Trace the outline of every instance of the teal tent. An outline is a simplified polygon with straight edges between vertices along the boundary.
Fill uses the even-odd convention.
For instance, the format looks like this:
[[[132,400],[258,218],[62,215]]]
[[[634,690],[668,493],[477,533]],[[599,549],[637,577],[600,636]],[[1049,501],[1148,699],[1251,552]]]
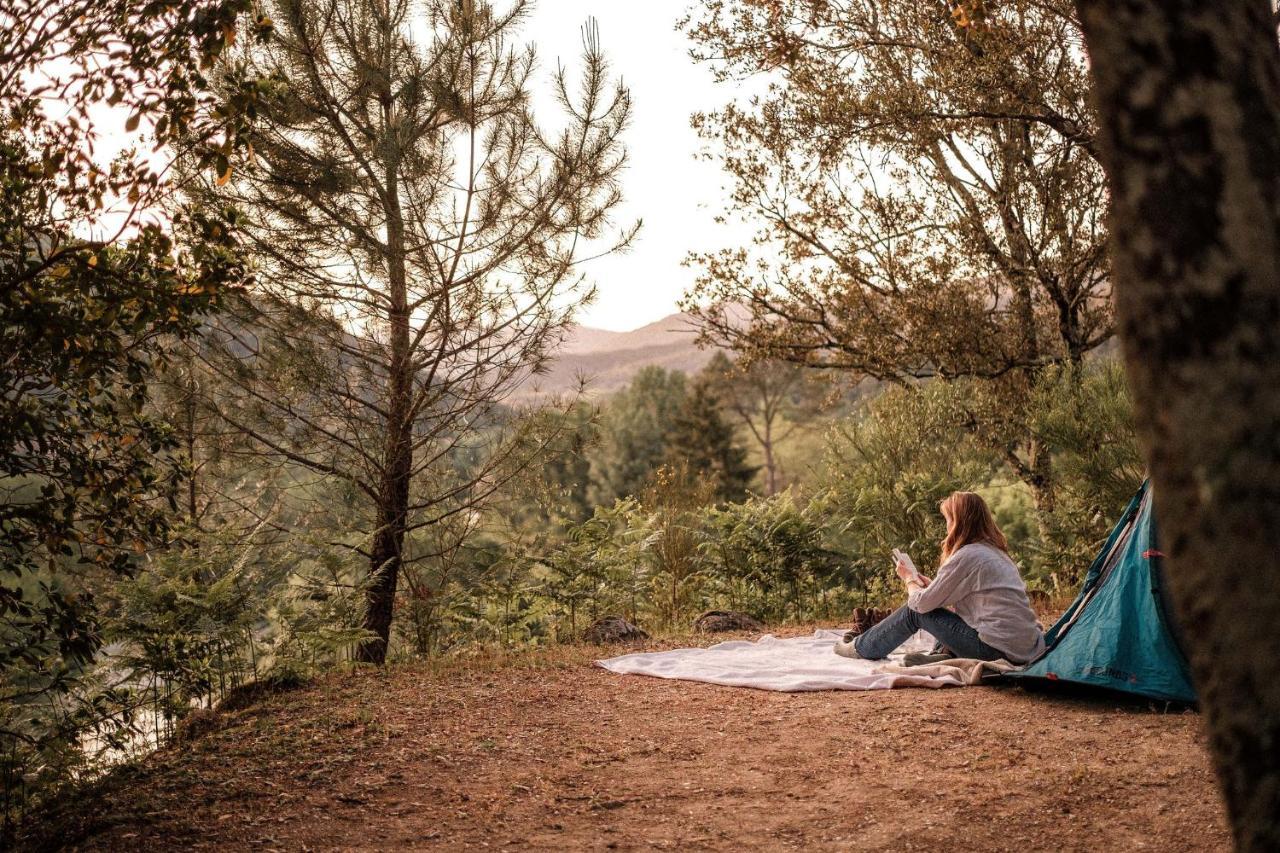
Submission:
[[[1008,676],[1086,684],[1158,699],[1191,703],[1197,699],[1169,610],[1152,515],[1149,484],[1143,483],[1090,568],[1077,599],[1046,635],[1046,651],[1023,670]]]

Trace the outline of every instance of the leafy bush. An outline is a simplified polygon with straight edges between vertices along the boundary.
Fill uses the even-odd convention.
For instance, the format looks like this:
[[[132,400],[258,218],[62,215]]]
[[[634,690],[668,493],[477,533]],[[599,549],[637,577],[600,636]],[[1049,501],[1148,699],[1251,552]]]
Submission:
[[[643,505],[650,514],[648,519],[649,535],[646,540],[646,551],[650,562],[648,603],[659,624],[670,627],[683,627],[692,610],[699,609],[703,601],[704,565],[699,547],[703,513],[716,493],[715,483],[700,472],[694,472],[684,465],[661,467],[644,494]]]
[[[559,622],[567,622],[567,630],[560,633],[567,638],[577,637],[582,629],[601,616],[618,611],[634,624],[644,598],[650,572],[646,552],[653,540],[648,517],[635,498],[618,499],[611,507],[598,507],[592,517],[566,530],[564,543],[553,551],[537,568],[542,590],[553,602],[553,614]]]
[[[989,481],[997,469],[995,460],[966,431],[959,401],[963,399],[964,385],[938,382],[907,388],[891,388],[870,402],[860,414],[835,425],[829,435],[825,488],[820,500],[821,512],[829,518],[840,550],[851,555],[851,563],[870,601],[884,599],[901,591],[892,571],[891,550],[896,547],[908,552],[920,567],[936,565],[945,528],[938,504],[953,491],[973,488]]]
[[[363,589],[351,582],[357,569],[342,556],[301,536],[275,546],[230,534],[202,534],[197,531],[187,536],[187,547],[175,547],[156,556],[136,577],[116,588],[119,603],[109,627],[112,653],[100,663],[150,702],[147,710],[168,733],[173,723],[195,707],[211,707],[232,690],[260,678],[306,678],[318,669],[350,659],[352,648],[366,635],[358,627]]]
[[[1066,591],[1076,586],[1121,512],[1143,480],[1145,470],[1134,432],[1132,404],[1118,360],[1101,359],[1078,366],[1066,366],[1045,370],[1033,391],[1030,404],[1033,428],[1045,445],[1054,448],[1051,465],[1055,483],[1055,504],[1046,519],[1043,541],[1033,555],[1033,575],[1053,591]]]
[[[823,519],[816,504],[801,504],[793,492],[786,491],[769,498],[753,498],[743,503],[708,509],[703,518],[699,547],[710,605],[740,610],[767,621],[778,621],[789,617],[797,620],[829,615],[842,601],[850,576],[841,570],[845,564],[826,544]]]

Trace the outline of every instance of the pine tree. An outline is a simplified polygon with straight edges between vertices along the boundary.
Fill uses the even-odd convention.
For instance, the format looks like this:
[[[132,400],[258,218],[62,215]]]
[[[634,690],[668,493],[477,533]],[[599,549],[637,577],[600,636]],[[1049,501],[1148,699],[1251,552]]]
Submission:
[[[359,515],[350,522],[371,577],[364,626],[374,638],[357,649],[360,661],[383,663],[391,631],[398,576],[414,536],[457,515],[477,511],[514,474],[531,463],[528,443],[497,426],[500,403],[551,354],[588,290],[577,267],[586,244],[606,253],[629,243],[631,228],[610,242],[610,214],[620,200],[618,181],[626,153],[620,138],[629,117],[630,94],[610,77],[595,27],[585,29],[582,77],[576,84],[562,68],[551,80],[565,121],[554,133],[542,126],[532,108],[536,51],[519,45],[529,0],[505,4],[443,0],[275,0],[265,5],[276,27],[269,45],[243,47],[237,57],[251,72],[281,83],[260,111],[253,135],[254,163],[206,188],[209,204],[229,203],[246,212],[245,240],[258,262],[252,298],[218,333],[233,345],[215,367],[239,386],[219,409],[229,426],[253,437],[262,457],[336,479],[361,495]]]
[[[722,401],[713,384],[712,376],[703,375],[694,381],[667,434],[667,457],[674,464],[685,463],[692,472],[708,477],[715,485],[716,499],[727,502],[738,502],[745,499],[758,468],[747,464],[747,449],[737,442],[734,427],[722,416]]]
[[[595,505],[611,505],[616,498],[639,495],[668,457],[669,435],[677,415],[686,404],[686,375],[679,371],[669,371],[655,365],[640,369],[627,387],[614,395],[602,412],[600,424],[601,442],[592,450],[590,502]]]

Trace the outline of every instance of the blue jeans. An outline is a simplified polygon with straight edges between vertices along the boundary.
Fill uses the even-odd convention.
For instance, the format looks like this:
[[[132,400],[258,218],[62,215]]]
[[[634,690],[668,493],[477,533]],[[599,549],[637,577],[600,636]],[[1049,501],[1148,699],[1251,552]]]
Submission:
[[[855,640],[854,648],[862,658],[872,660],[885,658],[918,630],[923,629],[933,636],[943,648],[958,657],[985,660],[994,660],[1006,657],[1005,653],[983,642],[976,631],[954,612],[941,608],[922,613],[914,611],[904,605]]]

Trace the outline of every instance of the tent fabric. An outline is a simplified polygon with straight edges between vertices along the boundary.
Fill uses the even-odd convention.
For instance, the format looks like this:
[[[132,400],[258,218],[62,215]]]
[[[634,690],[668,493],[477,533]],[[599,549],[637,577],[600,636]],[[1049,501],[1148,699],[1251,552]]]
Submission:
[[[1148,483],[1136,494],[1087,573],[1080,594],[1055,625],[1046,632],[1046,652],[1022,670],[1004,677],[1043,679],[1086,684],[1162,700],[1192,703],[1196,698],[1186,662],[1166,614],[1160,551],[1156,543]]]

